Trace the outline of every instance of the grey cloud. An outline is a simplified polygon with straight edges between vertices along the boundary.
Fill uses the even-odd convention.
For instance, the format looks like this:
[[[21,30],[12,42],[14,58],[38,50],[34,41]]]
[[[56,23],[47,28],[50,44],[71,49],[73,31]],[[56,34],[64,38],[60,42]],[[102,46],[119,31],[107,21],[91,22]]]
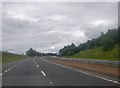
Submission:
[[[3,6],[3,10],[2,14],[3,18],[2,20],[3,32],[3,50],[10,51],[18,53],[25,53],[26,50],[32,47],[42,52],[58,52],[60,48],[61,48],[65,45],[71,44],[72,42],[78,45],[88,40],[96,37],[100,35],[100,32],[106,32],[109,28],[113,28],[117,26],[117,3],[103,3],[85,2],[87,3],[79,2],[80,3],[76,2],[77,3],[71,2],[58,2],[54,3],[50,2],[30,3],[31,2],[26,3],[26,2],[22,3],[18,2],[20,3],[3,3],[2,8]]]

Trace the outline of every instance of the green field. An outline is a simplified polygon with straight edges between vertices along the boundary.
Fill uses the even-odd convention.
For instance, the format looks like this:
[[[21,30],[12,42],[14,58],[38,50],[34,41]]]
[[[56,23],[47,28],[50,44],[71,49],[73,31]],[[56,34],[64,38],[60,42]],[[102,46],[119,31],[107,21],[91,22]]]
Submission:
[[[104,51],[103,52],[102,47],[92,49],[88,49],[83,51],[81,51],[71,56],[66,56],[69,58],[80,58],[93,59],[107,60],[112,60],[116,61],[120,60],[118,58],[118,44],[114,46],[116,47],[109,51]]]
[[[18,60],[21,60],[25,58],[25,56],[15,54],[3,52],[2,55],[2,62],[3,64],[6,63]]]

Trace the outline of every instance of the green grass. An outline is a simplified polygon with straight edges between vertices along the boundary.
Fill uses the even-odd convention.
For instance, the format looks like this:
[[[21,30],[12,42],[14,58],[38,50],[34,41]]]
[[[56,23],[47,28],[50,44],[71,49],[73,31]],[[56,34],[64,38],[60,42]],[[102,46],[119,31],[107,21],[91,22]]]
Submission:
[[[0,51],[0,64],[2,64],[2,53]]]
[[[106,60],[111,60],[118,61],[118,44],[114,46],[116,47],[109,51],[104,51],[103,52],[102,47],[91,49],[86,50],[82,51],[79,52],[71,56],[66,56],[69,58],[80,58],[93,59]]]
[[[3,52],[2,55],[2,62],[3,64],[6,63],[18,60],[22,60],[26,57],[24,56],[15,54]]]

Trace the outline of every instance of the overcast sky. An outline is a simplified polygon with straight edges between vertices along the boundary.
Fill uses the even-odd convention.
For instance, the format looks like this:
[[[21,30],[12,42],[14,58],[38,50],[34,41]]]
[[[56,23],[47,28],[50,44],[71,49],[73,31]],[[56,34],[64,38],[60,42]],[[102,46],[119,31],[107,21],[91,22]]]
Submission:
[[[36,3],[30,2],[17,2],[15,3],[6,2],[2,3],[2,22],[3,46],[3,50],[6,51],[18,53],[25,53],[29,48],[33,48],[41,52],[57,52],[64,46],[69,44],[74,43],[78,45],[81,43],[85,42],[89,39],[95,38],[99,36],[101,32],[105,33],[108,29],[117,27],[118,13],[118,9],[117,2],[84,2],[86,3],[80,2],[34,2]]]

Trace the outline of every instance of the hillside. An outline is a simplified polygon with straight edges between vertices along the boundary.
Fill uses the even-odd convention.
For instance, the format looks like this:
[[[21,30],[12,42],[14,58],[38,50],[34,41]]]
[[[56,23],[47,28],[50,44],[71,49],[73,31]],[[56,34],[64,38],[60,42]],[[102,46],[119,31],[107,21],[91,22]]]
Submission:
[[[25,56],[15,54],[6,52],[3,52],[2,55],[2,63],[13,62],[11,61],[21,60],[25,58]]]
[[[95,59],[108,60],[116,60],[117,62],[118,58],[118,47],[120,44],[118,45],[117,43],[114,48],[111,50],[107,51],[103,51],[102,48],[102,47],[97,48],[99,47],[96,48],[84,50],[77,53],[73,55],[69,56],[66,57],[73,58],[84,58],[88,59],[86,58],[91,59]]]
[[[60,55],[65,56],[73,55],[81,51],[90,49],[94,49],[96,47],[103,47],[103,51],[108,51],[113,49],[115,44],[118,44],[120,41],[120,34],[119,36],[120,32],[120,27],[112,29],[107,29],[109,30],[105,33],[101,32],[101,35],[96,38],[89,40],[85,41],[87,42],[81,43],[77,46],[73,43],[70,45],[65,46],[61,49],[59,51]]]

